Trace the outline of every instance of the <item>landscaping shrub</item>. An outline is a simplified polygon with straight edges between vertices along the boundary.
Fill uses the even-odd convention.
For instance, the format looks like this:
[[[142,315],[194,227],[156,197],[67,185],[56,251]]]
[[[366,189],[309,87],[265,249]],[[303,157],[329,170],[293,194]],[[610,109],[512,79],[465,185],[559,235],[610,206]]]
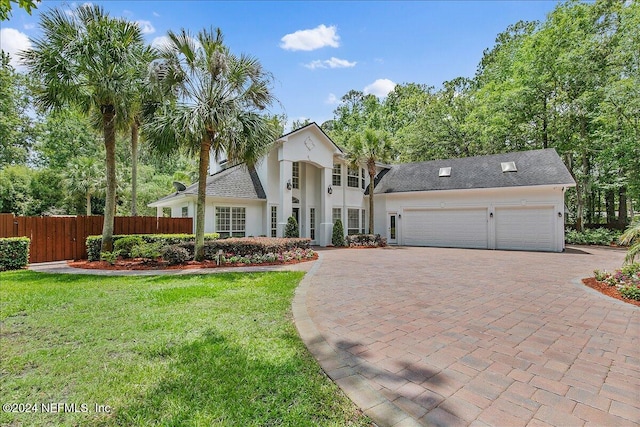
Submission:
[[[30,239],[26,237],[15,237],[11,238],[0,238],[0,271],[21,269],[28,264],[29,254]]]
[[[116,249],[119,240],[140,237],[144,243],[160,243],[162,247],[184,243],[185,242],[194,241],[195,238],[193,234],[143,234],[139,235],[113,235],[114,247]],[[87,252],[89,261],[95,261],[100,260],[101,236],[88,236],[86,240]],[[205,241],[215,240],[219,238],[219,233],[208,233],[204,235]]]
[[[188,251],[184,248],[177,245],[171,245],[163,248],[160,252],[163,259],[165,261],[170,265],[175,265],[184,263],[190,259],[190,255]]]
[[[109,264],[114,265],[120,253],[119,251],[107,252],[109,251],[105,251],[100,253],[100,260],[108,262]]]
[[[598,245],[603,245],[607,246],[618,241],[618,240],[622,232],[603,228],[596,229],[585,229],[582,233],[575,230],[567,230],[565,237],[566,243],[571,244]]]
[[[290,216],[287,221],[284,232],[284,237],[287,238],[298,238],[299,236],[299,229],[298,224],[296,220],[293,216]]]
[[[343,225],[340,219],[337,219],[333,227],[332,236],[332,244],[337,247],[341,247],[345,246],[345,240],[344,236],[345,236]]]
[[[346,238],[347,246],[352,247],[382,247],[386,246],[386,238],[382,238],[379,234],[356,234],[352,235],[348,235]]]
[[[227,259],[232,256],[245,257],[255,255],[263,255],[271,253],[277,254],[298,249],[308,249],[310,245],[310,239],[306,238],[268,238],[261,237],[257,238],[231,238],[205,242],[204,249],[206,260],[215,261],[220,250]],[[191,258],[194,254],[194,242],[180,244],[180,246],[189,252]]]
[[[124,236],[119,239],[114,241],[114,252],[118,252],[123,258],[131,258],[131,251],[134,246],[140,245],[144,243],[144,240],[138,235],[131,235],[129,236]]]
[[[162,242],[154,242],[152,243],[143,243],[132,247],[130,254],[132,258],[142,258],[149,261],[157,259],[161,256]]]
[[[640,263],[626,264],[622,269],[618,269],[612,273],[605,271],[595,270],[594,274],[597,281],[604,283],[610,286],[615,286],[623,297],[629,299],[640,300]]]

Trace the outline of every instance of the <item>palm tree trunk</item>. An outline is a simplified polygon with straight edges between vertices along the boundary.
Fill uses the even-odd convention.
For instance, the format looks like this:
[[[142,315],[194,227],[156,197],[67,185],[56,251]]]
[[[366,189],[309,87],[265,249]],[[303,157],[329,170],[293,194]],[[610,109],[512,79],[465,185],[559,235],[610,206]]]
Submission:
[[[369,185],[369,222],[368,233],[373,235],[374,229],[374,204],[373,195],[375,174],[376,170],[375,169],[375,162],[373,159],[369,159],[367,163],[370,180]]]
[[[196,217],[195,253],[194,259],[197,261],[204,261],[204,228],[205,214],[206,192],[206,187],[209,164],[209,154],[211,146],[211,139],[208,135],[203,138],[200,148],[199,171]]]
[[[86,215],[89,216],[91,215],[91,193],[89,192],[87,192],[86,197]]]
[[[137,174],[138,152],[139,124],[137,119],[134,120],[131,126],[131,148],[132,156],[131,187],[131,216],[137,216]]]
[[[116,189],[115,136],[115,109],[113,105],[102,105],[101,108],[103,123],[103,134],[106,153],[106,197],[104,213],[104,220],[102,234],[102,239],[101,252],[111,252],[113,249],[113,238]]]

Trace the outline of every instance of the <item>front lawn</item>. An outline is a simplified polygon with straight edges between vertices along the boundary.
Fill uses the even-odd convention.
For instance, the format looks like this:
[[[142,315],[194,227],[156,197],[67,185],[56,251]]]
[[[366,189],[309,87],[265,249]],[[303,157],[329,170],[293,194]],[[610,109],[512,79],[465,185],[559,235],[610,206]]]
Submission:
[[[186,425],[199,426],[222,425],[245,426],[366,425],[370,423],[322,372],[299,338],[290,314],[290,306],[295,288],[303,275],[297,272],[135,277],[59,275],[22,271],[0,273],[0,394],[4,410],[0,413],[0,425]]]

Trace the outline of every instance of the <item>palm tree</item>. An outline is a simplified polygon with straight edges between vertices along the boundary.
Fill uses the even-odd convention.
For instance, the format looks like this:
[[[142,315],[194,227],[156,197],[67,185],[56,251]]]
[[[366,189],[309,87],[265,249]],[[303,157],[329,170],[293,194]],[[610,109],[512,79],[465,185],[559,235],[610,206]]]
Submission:
[[[620,243],[623,245],[630,245],[625,259],[625,262],[630,264],[634,262],[635,257],[640,253],[640,220],[636,220],[631,224],[629,226],[621,236],[620,239]]]
[[[71,13],[57,7],[42,14],[40,25],[43,34],[42,38],[33,41],[33,48],[22,53],[22,58],[33,76],[41,83],[42,89],[35,95],[39,106],[49,110],[75,106],[93,117],[95,126],[102,129],[106,154],[106,196],[104,222],[102,233],[102,251],[111,251],[116,199],[116,165],[115,160],[116,130],[118,126],[124,127],[129,121],[129,99],[134,90],[133,83],[136,68],[141,64],[140,53],[143,39],[140,27],[123,19],[109,17],[101,6],[85,5],[74,9]]]
[[[69,162],[65,170],[65,177],[64,182],[67,189],[72,193],[82,193],[86,200],[86,216],[91,215],[91,196],[97,192],[102,183],[101,176],[98,164],[95,158],[85,157],[78,157]]]
[[[206,179],[208,175],[210,153],[227,158],[230,163],[244,162],[252,166],[277,137],[274,126],[259,113],[275,100],[270,89],[271,77],[255,58],[245,55],[235,56],[224,44],[220,29],[202,30],[194,37],[183,29],[180,33],[168,32],[168,44],[159,47],[159,60],[154,69],[158,80],[173,96],[157,106],[152,120],[143,124],[143,131],[147,136],[147,140],[157,151],[164,152],[174,150],[180,145],[199,155],[195,258],[201,261],[204,257],[204,227],[206,192]]]
[[[374,215],[374,202],[373,191],[375,183],[376,167],[376,163],[380,162],[385,163],[390,161],[392,154],[392,146],[389,136],[383,131],[367,128],[363,135],[356,135],[350,141],[348,152],[348,158],[352,167],[360,168],[360,164],[365,163],[369,177],[369,184],[368,188],[369,200],[369,222],[368,233],[373,235]]]

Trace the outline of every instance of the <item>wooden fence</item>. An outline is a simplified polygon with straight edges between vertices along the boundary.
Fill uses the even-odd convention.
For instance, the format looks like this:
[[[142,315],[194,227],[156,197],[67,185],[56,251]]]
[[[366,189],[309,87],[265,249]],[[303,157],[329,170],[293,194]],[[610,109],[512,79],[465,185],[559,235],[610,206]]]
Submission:
[[[12,214],[0,214],[0,237],[20,237],[25,236],[31,238],[30,251],[30,263],[87,258],[86,240],[87,236],[102,234],[103,216],[36,217],[17,217]],[[162,234],[193,233],[193,218],[135,217],[115,217],[114,228],[114,234]]]

